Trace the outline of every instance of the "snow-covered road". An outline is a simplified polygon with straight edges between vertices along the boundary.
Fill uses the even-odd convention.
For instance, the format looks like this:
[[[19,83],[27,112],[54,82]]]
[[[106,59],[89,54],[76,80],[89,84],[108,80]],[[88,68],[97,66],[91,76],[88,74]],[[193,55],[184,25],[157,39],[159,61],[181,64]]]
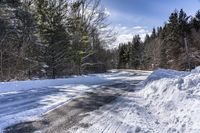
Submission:
[[[200,67],[198,67],[190,72],[160,69],[152,73],[143,71],[120,70],[111,71],[110,73],[82,76],[72,78],[64,79],[37,81],[12,82],[8,83],[0,83],[0,132],[7,126],[11,126],[6,129],[7,133],[24,133],[36,131],[44,133],[130,133],[200,133]],[[13,126],[9,125],[17,124]]]
[[[37,119],[42,115],[66,103],[71,101],[73,99],[80,97],[87,92],[92,92],[100,86],[104,84],[123,83],[127,82],[131,84],[135,81],[141,81],[145,79],[151,72],[137,71],[113,71],[109,73],[93,75],[76,77],[67,79],[63,79],[38,81],[31,81],[3,83],[0,84],[0,132],[2,132],[4,127],[17,123]]]
[[[86,129],[84,126],[76,125],[69,130],[74,133],[137,133],[200,133],[200,91],[200,67],[198,67],[190,72],[160,69],[155,71],[143,82],[141,84],[135,86],[140,90],[132,92],[133,91],[128,91],[125,95],[121,96],[113,103],[102,107],[98,110],[88,113],[88,116],[79,122],[82,125],[88,125]],[[134,86],[130,86],[131,89],[134,89]]]
[[[139,133],[162,133],[163,126],[156,117],[157,116],[154,116],[149,108],[145,106],[145,102],[143,98],[139,97],[133,92],[126,92],[128,93],[118,98],[114,103],[110,104],[104,106],[98,110],[88,113],[88,117],[85,117],[82,121],[78,122],[82,124],[74,126],[70,129],[68,130],[72,133]],[[86,129],[83,125],[89,125]]]

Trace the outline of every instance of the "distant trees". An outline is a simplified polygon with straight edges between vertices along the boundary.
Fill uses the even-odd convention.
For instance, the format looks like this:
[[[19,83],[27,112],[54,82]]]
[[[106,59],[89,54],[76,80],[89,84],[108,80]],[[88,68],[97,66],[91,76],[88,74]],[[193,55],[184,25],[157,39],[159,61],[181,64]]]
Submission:
[[[200,34],[199,30],[200,22],[200,12],[199,10],[193,18],[189,16],[181,9],[180,11],[175,10],[170,16],[168,21],[163,27],[153,28],[151,35],[146,35],[145,42],[137,41],[141,43],[136,43],[130,42],[119,46],[119,63],[122,68],[126,68],[123,64],[130,64],[127,68],[141,69],[150,69],[150,70],[161,67],[162,68],[168,68],[180,70],[187,70],[193,68],[198,65],[200,65],[199,55],[200,53]],[[128,51],[130,54],[124,54],[123,50],[124,51]],[[132,46],[134,46],[134,51],[132,47]],[[135,46],[139,46],[139,50],[137,47]],[[138,37],[134,37],[134,39],[136,38]]]
[[[141,37],[140,39],[139,35],[135,35],[137,36],[134,36],[132,42],[128,42],[128,44],[120,44],[119,49],[119,63],[118,68],[128,68],[139,69],[139,68],[142,64],[142,56],[143,46],[141,41]]]
[[[191,20],[192,26],[196,29],[194,30],[198,31],[200,27],[200,10],[198,11],[197,12],[194,18],[192,18],[192,22]]]

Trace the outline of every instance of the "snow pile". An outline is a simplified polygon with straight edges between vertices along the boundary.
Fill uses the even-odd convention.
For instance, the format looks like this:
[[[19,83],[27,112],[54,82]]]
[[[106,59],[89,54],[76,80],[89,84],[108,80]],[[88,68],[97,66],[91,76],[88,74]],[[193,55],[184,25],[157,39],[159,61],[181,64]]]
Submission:
[[[133,70],[110,70],[109,72],[113,74],[106,75],[106,78],[110,80],[116,80],[126,82],[126,81],[130,82],[137,81],[142,81],[146,79],[152,72],[153,71],[149,71]]]
[[[197,67],[193,70],[190,72],[195,73],[200,73],[200,66]]]
[[[170,132],[168,133],[174,132],[199,133],[200,131],[200,74],[200,67],[198,67],[191,72],[182,72],[171,70],[166,70],[160,69],[152,73],[144,82],[144,89],[143,89],[137,93],[141,96],[144,97],[146,106],[146,108],[149,108],[154,116],[158,119],[160,124],[163,124],[163,132]]]
[[[143,85],[145,85],[149,83],[150,82],[164,78],[173,78],[182,77],[190,73],[182,71],[170,70],[163,69],[159,69],[155,71],[143,82]]]

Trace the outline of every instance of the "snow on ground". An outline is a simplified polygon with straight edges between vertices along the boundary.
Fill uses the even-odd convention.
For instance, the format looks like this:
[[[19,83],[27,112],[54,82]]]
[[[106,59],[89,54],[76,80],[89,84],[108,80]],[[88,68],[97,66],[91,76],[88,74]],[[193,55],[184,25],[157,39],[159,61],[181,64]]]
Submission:
[[[36,88],[40,89],[41,88],[53,86],[67,84],[80,84],[85,83],[83,84],[98,83],[104,82],[106,81],[102,78],[98,76],[92,75],[88,76],[82,76],[70,78],[63,79],[59,79],[53,80],[54,79],[42,80],[33,80],[23,81],[5,82],[1,82],[0,85],[0,90],[1,94],[4,93],[2,94],[12,93],[16,92],[17,93],[16,91],[27,90]]]
[[[107,84],[117,82],[126,82],[130,84],[129,89],[124,95],[119,97],[116,101],[110,104],[106,105],[95,111],[88,113],[88,116],[82,119],[79,124],[71,128],[70,131],[76,133],[94,133],[114,133],[112,132],[121,133],[125,132],[158,133],[199,133],[200,131],[200,67],[198,67],[190,72],[160,69],[155,71],[145,80],[150,72],[142,72],[120,71],[114,70],[109,73],[77,77],[68,79],[60,79],[56,81],[52,80],[48,80],[44,81],[45,84],[40,83],[43,87],[23,87],[17,87],[17,89],[11,89],[8,87],[8,92],[4,87],[2,92],[0,92],[0,125],[1,129],[7,125],[26,120],[31,119],[36,118],[47,111],[52,109],[67,102],[67,101],[82,95],[85,92],[91,91],[101,84]],[[144,80],[143,82],[142,82],[134,86],[134,80]],[[29,82],[43,82],[41,81],[24,81]],[[1,83],[4,85],[9,86],[9,83]],[[17,85],[25,83],[22,82],[18,82]],[[52,83],[45,83],[49,81]]]
[[[170,70],[158,70],[152,73],[145,82],[145,88],[139,92],[140,96],[144,98],[147,106],[152,109],[152,113],[156,115],[159,122],[164,124],[163,128],[163,132],[172,132],[199,133],[200,131],[200,76],[200,66],[191,72],[181,72]]]
[[[100,133],[123,133],[125,132],[130,133],[134,132],[147,133],[199,133],[200,131],[200,66],[190,72],[177,71],[160,69],[155,71],[143,82],[137,85],[137,91],[133,92],[134,91],[127,92],[127,94],[118,98],[115,102],[102,107],[98,110],[89,113],[87,118],[86,116],[79,124],[85,126],[75,126],[70,129],[71,132],[78,133],[93,133],[91,132]],[[130,89],[136,89],[131,87],[130,87]]]
[[[43,114],[64,104],[75,98],[82,96],[86,92],[91,92],[99,86],[103,84],[112,84],[115,82],[129,82],[132,80],[144,80],[148,76],[150,72],[129,72],[113,70],[109,73],[84,76],[79,76],[71,78],[51,80],[16,81],[14,82],[1,82],[0,85],[0,132],[2,132],[4,127],[17,123],[37,119]]]
[[[75,133],[140,133],[162,133],[162,125],[158,125],[156,117],[151,114],[146,108],[143,103],[146,102],[141,98],[134,94],[134,92],[130,92],[126,95],[122,96],[117,99],[114,103],[101,107],[100,109],[93,112],[88,113],[88,117],[85,117],[82,121],[78,122],[81,123],[77,126],[72,127],[69,131]]]

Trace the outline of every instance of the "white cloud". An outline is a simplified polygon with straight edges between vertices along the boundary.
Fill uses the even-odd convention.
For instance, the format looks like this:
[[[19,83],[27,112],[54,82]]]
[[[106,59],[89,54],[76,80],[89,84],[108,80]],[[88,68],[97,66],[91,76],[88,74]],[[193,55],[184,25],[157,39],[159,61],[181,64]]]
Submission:
[[[130,22],[137,23],[141,21],[142,19],[142,17],[136,14],[129,14],[125,13],[112,9],[106,9],[108,13],[109,11],[110,19],[113,20],[119,20],[120,19],[124,21],[129,21]]]
[[[139,34],[141,38],[142,41],[144,41],[146,34],[150,34],[150,31],[147,30],[147,27],[137,26],[130,27],[126,26],[121,26],[123,25],[119,24],[115,26],[115,31],[118,33],[116,41],[110,46],[110,48],[114,48],[119,47],[117,46],[121,43],[126,43],[130,41],[132,41],[134,35],[135,35]]]
[[[133,27],[133,29],[142,29],[142,27],[140,26],[137,26]]]
[[[122,34],[118,35],[117,39],[115,43],[116,47],[119,43],[125,43],[131,41],[132,41],[133,37],[133,34],[131,33],[127,34]]]
[[[148,31],[144,29],[141,29],[137,32],[141,33],[145,33],[148,32]]]
[[[105,14],[109,14],[109,19],[115,22],[115,23],[117,22],[118,24],[114,26],[112,24],[112,26],[116,28],[114,28],[115,32],[119,33],[118,34],[116,38],[116,41],[109,45],[109,48],[116,48],[121,43],[126,43],[130,41],[132,41],[134,35],[135,35],[139,34],[142,40],[144,40],[145,36],[150,33],[147,28],[146,26],[136,25],[138,24],[142,21],[142,17],[136,14],[129,14],[121,12],[117,10],[112,9],[108,8],[110,9],[105,8],[105,12],[108,12]],[[125,25],[127,24],[126,22],[130,23],[134,25],[135,26],[129,26]],[[123,20],[123,22],[119,22],[122,20]],[[124,24],[122,23],[125,22]]]

